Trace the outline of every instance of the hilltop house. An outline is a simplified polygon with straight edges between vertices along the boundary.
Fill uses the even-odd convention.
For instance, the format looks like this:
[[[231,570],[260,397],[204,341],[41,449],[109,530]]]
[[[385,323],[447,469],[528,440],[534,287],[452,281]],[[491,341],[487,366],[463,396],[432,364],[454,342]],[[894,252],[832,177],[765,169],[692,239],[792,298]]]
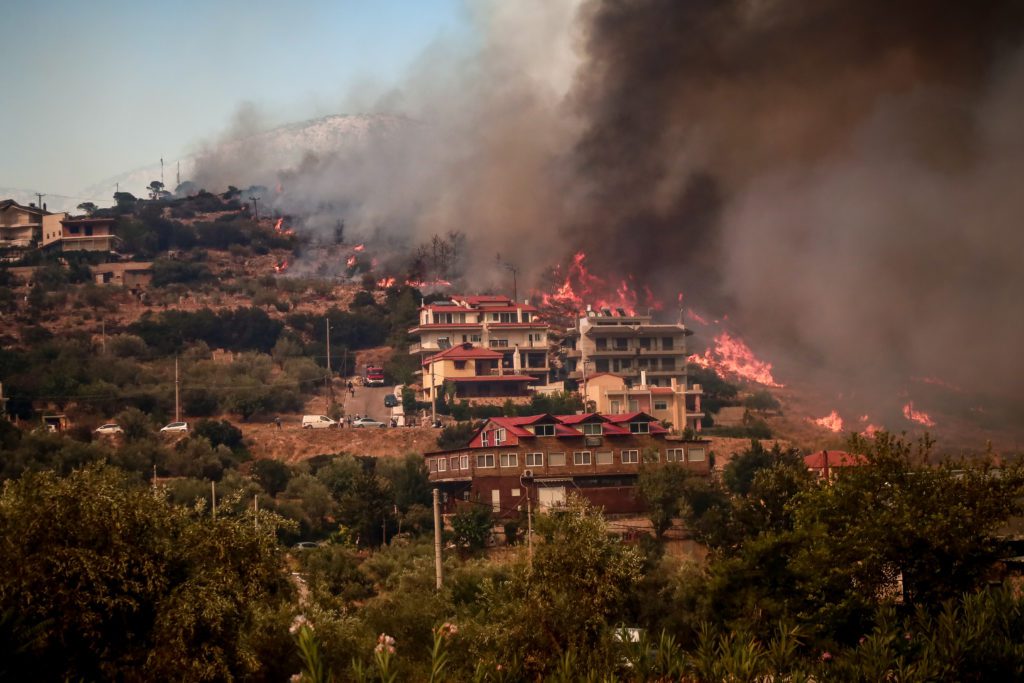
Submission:
[[[639,384],[631,386],[624,377],[611,373],[599,373],[589,376],[581,389],[588,405],[598,413],[644,412],[680,431],[687,428],[699,433],[704,414],[701,410],[702,387],[696,384],[687,389],[674,377],[670,378],[669,386],[654,386],[647,384],[646,371],[642,371]]]
[[[450,300],[434,302],[420,307],[418,324],[409,330],[410,335],[418,337],[418,341],[410,346],[410,353],[421,357],[421,362],[426,362],[426,357],[459,345],[471,344],[496,353],[499,360],[497,368],[504,375],[519,375],[530,376],[533,383],[546,384],[550,370],[548,347],[548,325],[537,320],[537,309],[526,303],[517,303],[505,296],[453,296]]]
[[[530,396],[529,385],[537,379],[533,376],[512,371],[505,372],[502,352],[475,346],[467,342],[446,349],[427,357],[422,364],[423,377],[421,399],[425,401],[432,401],[439,392],[444,391],[445,383],[454,388],[454,398],[467,400],[520,398]]]
[[[431,481],[436,483],[444,495],[445,511],[453,512],[458,501],[472,501],[491,505],[496,515],[514,517],[529,501],[543,509],[564,503],[568,491],[575,491],[610,514],[640,512],[643,506],[636,493],[636,482],[641,462],[663,462],[667,466],[682,467],[699,474],[709,474],[709,441],[675,438],[650,414],[636,412],[612,415],[591,413],[565,416],[543,415],[492,418],[476,431],[465,448],[424,454]]]
[[[32,204],[24,206],[11,199],[0,201],[0,248],[7,248],[28,249],[39,243],[42,239],[44,218],[51,215],[45,208],[40,208]]]
[[[71,218],[59,213],[60,219],[44,227],[42,237],[42,245],[44,249],[63,252],[76,251],[112,251],[120,240],[114,234],[115,217],[85,217]]]

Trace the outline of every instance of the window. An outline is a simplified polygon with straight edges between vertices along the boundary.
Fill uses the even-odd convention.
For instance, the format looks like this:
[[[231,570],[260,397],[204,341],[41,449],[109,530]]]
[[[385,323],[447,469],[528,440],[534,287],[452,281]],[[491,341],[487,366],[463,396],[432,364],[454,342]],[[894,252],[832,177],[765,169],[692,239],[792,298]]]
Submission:
[[[651,349],[652,338],[642,337],[639,340],[639,345],[641,349],[646,350]]]
[[[460,370],[464,370],[466,367],[466,363],[468,363],[464,360],[456,360],[455,362],[454,360],[454,365],[455,369]]]
[[[486,431],[481,431],[481,446],[485,447],[489,446],[489,433]]]
[[[600,451],[596,453],[596,464],[600,466],[603,465],[613,465],[613,452],[609,451]]]
[[[504,428],[500,428],[494,431],[494,445],[499,446],[506,441],[506,431]]]
[[[469,455],[461,455],[460,458],[460,465],[462,470],[469,470]]]
[[[628,399],[628,406],[629,412],[639,412],[639,405],[638,400],[634,399]]]
[[[439,458],[437,461],[437,466],[438,472],[443,472],[447,471],[447,458]]]
[[[495,318],[498,322],[505,323],[512,323],[517,322],[516,313],[512,312],[504,312],[496,314]]]
[[[554,436],[555,430],[555,425],[551,424],[542,424],[534,426],[534,434],[537,436]]]
[[[479,334],[474,334],[470,335],[470,341],[473,342],[477,343],[481,342],[481,335]]]
[[[612,400],[610,407],[610,412],[613,414],[617,414],[621,412],[621,402],[617,400]]]
[[[438,468],[437,459],[428,459],[428,470],[431,472],[437,472]]]
[[[596,339],[596,350],[607,350],[607,339],[603,338]]]
[[[624,338],[615,338],[615,350],[628,350],[628,339]]]
[[[639,450],[621,450],[621,460],[623,464],[635,464],[639,462]]]
[[[482,454],[476,456],[476,468],[493,468],[495,465],[495,461],[494,454]]]
[[[510,495],[514,498],[519,497],[521,494],[520,489],[516,488],[512,488],[514,489],[510,489]]]
[[[459,464],[459,456],[454,456],[450,458],[449,469],[454,471],[460,469]]]
[[[684,454],[684,450],[681,448],[674,449],[666,449],[666,462],[681,462],[685,461]]]
[[[597,435],[598,436],[603,434],[603,425],[600,423],[585,423],[583,426],[583,435],[593,436]]]
[[[491,347],[508,348],[509,344],[508,339],[491,339],[489,343]]]
[[[689,462],[702,462],[706,459],[705,450],[704,448],[690,448],[687,453]]]
[[[662,358],[662,370],[674,370],[676,366],[674,358]]]
[[[663,411],[668,410],[668,402],[664,400],[656,400],[654,403],[654,410]]]
[[[518,467],[518,453],[505,453],[500,455],[500,467]]]
[[[536,453],[529,453],[525,454],[525,463],[526,467],[542,467],[544,463],[543,453],[538,452]]]
[[[564,466],[566,463],[566,458],[565,453],[549,453],[549,466]]]
[[[645,422],[632,422],[629,426],[631,433],[640,434],[645,434],[649,433],[649,423]]]
[[[673,343],[673,337],[663,337],[662,340],[662,350],[670,350],[674,348]]]
[[[598,359],[595,363],[595,367],[597,372],[609,372],[609,363],[608,359]]]
[[[584,466],[592,464],[591,451],[579,451],[573,453],[574,466]]]

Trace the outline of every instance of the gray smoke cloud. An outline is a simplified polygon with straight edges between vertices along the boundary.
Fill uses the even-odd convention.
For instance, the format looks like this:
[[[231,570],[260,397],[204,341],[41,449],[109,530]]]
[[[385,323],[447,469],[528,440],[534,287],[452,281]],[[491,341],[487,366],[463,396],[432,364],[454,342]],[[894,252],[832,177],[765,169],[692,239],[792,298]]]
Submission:
[[[312,216],[342,212],[352,231],[411,243],[456,229],[467,233],[473,253],[470,281],[481,289],[505,282],[492,257],[498,251],[535,282],[545,268],[584,248],[591,268],[614,282],[629,273],[671,302],[681,290],[689,302],[720,315],[728,313],[733,326],[785,372],[861,398],[857,408],[891,396],[890,415],[899,408],[910,376],[935,376],[971,392],[992,390],[1012,397],[1024,378],[1024,316],[1019,314],[1024,278],[1019,262],[1024,195],[1016,189],[1024,164],[1024,4],[1007,0],[982,3],[862,0],[599,0],[563,2],[472,3],[480,41],[474,46],[435,44],[400,88],[374,97],[371,109],[403,117],[344,152],[309,156],[286,173],[280,208]],[[207,183],[276,182],[279,168],[247,158],[235,164],[220,157],[198,171]]]

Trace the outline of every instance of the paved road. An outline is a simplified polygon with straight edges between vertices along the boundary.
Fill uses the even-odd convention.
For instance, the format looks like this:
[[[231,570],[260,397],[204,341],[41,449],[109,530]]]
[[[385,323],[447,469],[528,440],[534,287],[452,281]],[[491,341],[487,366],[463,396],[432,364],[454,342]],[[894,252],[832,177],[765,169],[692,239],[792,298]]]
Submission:
[[[346,417],[351,416],[369,416],[374,419],[388,424],[391,417],[391,409],[384,406],[384,398],[386,394],[393,393],[394,387],[377,387],[355,386],[355,396],[345,393],[344,400],[344,408]]]

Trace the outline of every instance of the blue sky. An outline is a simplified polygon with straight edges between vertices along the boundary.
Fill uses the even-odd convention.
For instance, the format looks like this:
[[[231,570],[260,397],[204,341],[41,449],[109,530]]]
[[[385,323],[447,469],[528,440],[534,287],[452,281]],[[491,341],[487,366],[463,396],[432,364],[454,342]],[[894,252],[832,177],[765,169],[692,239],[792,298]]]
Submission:
[[[6,0],[0,13],[6,28],[0,48],[6,95],[0,99],[0,133],[5,145],[0,157],[0,186],[67,194],[116,173],[188,153],[194,146],[223,132],[242,102],[253,102],[273,124],[339,112],[351,89],[369,84],[380,89],[395,83],[430,43],[464,35],[470,28],[462,0],[282,0],[278,2],[227,0],[181,0],[177,2],[54,0]]]

